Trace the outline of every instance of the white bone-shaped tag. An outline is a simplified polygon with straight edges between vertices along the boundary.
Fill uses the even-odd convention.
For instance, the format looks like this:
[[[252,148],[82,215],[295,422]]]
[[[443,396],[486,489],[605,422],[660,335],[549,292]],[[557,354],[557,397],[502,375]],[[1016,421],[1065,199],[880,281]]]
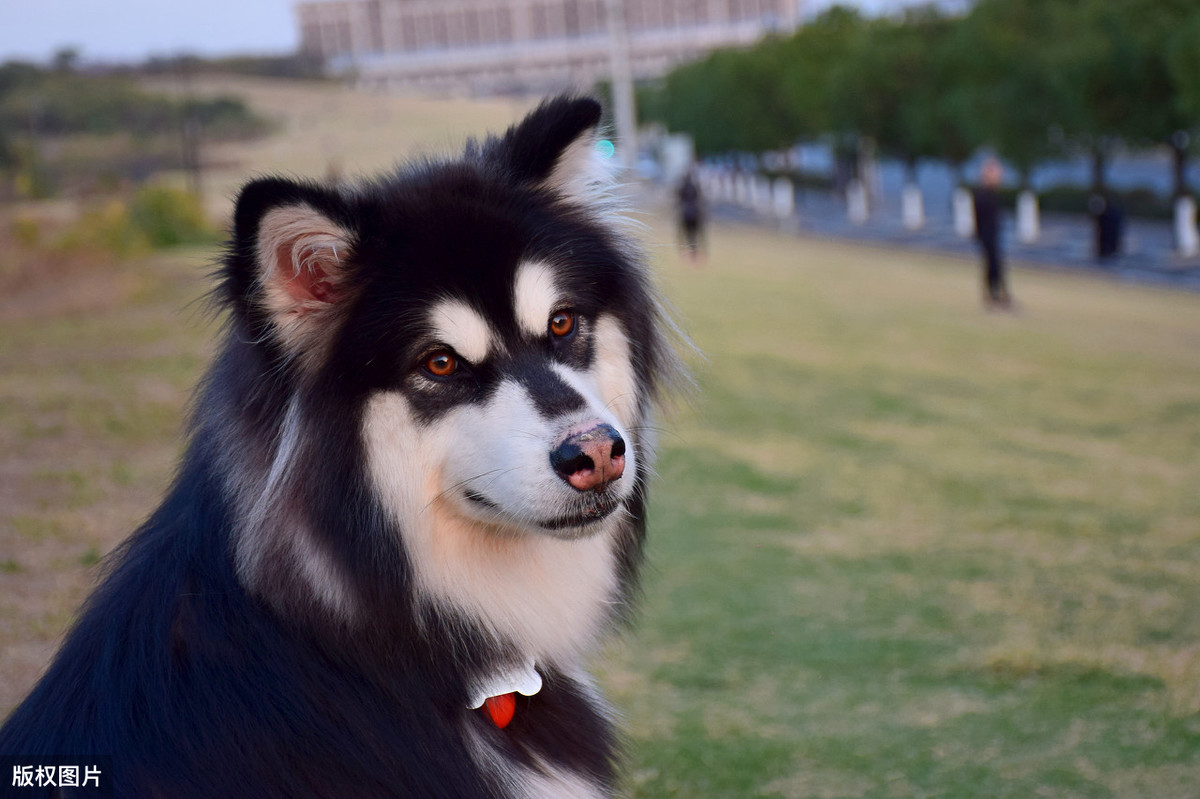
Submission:
[[[527,696],[533,696],[541,690],[543,684],[541,676],[536,670],[532,661],[499,673],[487,679],[474,690],[469,708],[474,709],[482,707],[488,698],[499,696],[515,692]]]

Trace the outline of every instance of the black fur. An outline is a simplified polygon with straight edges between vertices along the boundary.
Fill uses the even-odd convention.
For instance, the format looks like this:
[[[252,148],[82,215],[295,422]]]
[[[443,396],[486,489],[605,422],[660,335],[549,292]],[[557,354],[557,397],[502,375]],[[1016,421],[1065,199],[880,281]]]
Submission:
[[[365,401],[379,390],[402,390],[422,418],[434,420],[451,405],[485,400],[499,369],[520,369],[550,411],[571,405],[571,392],[530,354],[546,346],[521,334],[509,302],[514,269],[522,258],[552,261],[577,288],[581,320],[605,310],[620,315],[647,399],[671,361],[657,328],[658,312],[642,270],[602,218],[542,185],[565,148],[599,123],[600,109],[592,100],[561,98],[545,104],[502,137],[469,146],[463,160],[418,165],[357,189],[341,190],[275,178],[254,181],[239,195],[232,237],[216,296],[228,312],[225,341],[198,394],[188,448],[170,492],[152,517],[110,557],[110,571],[88,602],[45,676],[0,731],[0,753],[25,757],[112,755],[117,797],[475,797],[511,795],[512,788],[470,756],[466,739],[469,729],[508,761],[536,769],[538,760],[578,775],[604,793],[613,787],[614,731],[587,688],[552,664],[539,664],[546,687],[521,703],[513,725],[502,731],[467,706],[470,681],[514,655],[509,643],[487,634],[468,616],[428,606],[415,589],[401,531],[386,516],[365,477],[361,425]],[[353,234],[345,259],[350,297],[324,333],[327,347],[314,363],[293,357],[273,327],[256,266],[258,226],[270,210],[301,203]],[[262,527],[302,525],[312,533],[317,552],[350,584],[357,613],[348,619],[315,597],[294,563],[269,535],[251,586],[237,567],[236,550],[249,522],[238,486],[264,480],[298,397],[296,468],[282,478],[282,498]],[[510,342],[515,364],[478,366],[435,388],[416,379],[423,308],[451,290],[477,308]],[[618,556],[625,598],[632,591],[640,558],[646,473],[643,460]],[[594,354],[582,344],[567,342],[548,356],[585,367]]]

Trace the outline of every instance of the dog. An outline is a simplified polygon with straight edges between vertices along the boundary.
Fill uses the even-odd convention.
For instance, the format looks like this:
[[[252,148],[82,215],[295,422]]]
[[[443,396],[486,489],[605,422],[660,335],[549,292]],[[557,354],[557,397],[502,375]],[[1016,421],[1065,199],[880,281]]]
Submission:
[[[357,185],[330,186],[276,177],[256,178],[241,190],[214,294],[226,320],[219,352],[196,393],[186,452],[162,505],[108,560],[110,567],[39,684],[0,729],[0,753],[30,760],[54,756],[110,756],[114,794],[123,797],[602,797],[613,793],[619,746],[612,713],[583,667],[588,652],[628,616],[642,558],[655,406],[680,368],[672,326],[615,203],[597,137],[603,109],[593,98],[565,96],[546,101],[502,135],[470,141],[459,157],[419,162]]]

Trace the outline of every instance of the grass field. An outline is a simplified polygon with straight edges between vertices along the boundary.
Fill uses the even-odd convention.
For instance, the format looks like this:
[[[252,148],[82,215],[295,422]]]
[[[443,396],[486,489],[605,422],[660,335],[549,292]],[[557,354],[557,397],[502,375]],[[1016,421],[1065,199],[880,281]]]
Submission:
[[[783,237],[749,228],[716,228],[709,261],[695,269],[676,258],[668,226],[651,213],[647,238],[661,281],[705,359],[693,360],[700,391],[666,419],[652,505],[650,563],[637,626],[603,652],[596,669],[629,730],[627,791],[636,797],[1200,797],[1200,296],[1134,288],[1078,276],[1016,271],[1019,314],[987,314],[979,306],[973,262]],[[171,474],[187,395],[207,357],[213,328],[195,308],[212,252],[183,251],[123,264],[113,273],[82,276],[0,304],[0,715],[29,689],[94,576],[96,562],[148,512]],[[336,100],[345,131],[362,131],[382,103],[405,153],[427,130],[438,145],[473,126],[504,124],[516,107],[423,103],[406,134],[401,102],[295,88],[278,113],[290,115],[280,140],[255,146],[269,166],[320,171],[331,133],[308,137],[301,122]],[[258,168],[253,151],[230,159]]]
[[[666,282],[707,362],[698,367],[701,389],[693,407],[670,424],[654,506],[652,562],[642,625],[613,652],[606,672],[634,732],[632,786],[638,796],[1006,796],[1169,797],[1200,795],[1200,297],[1147,291],[1081,278],[1018,271],[1014,281],[1022,312],[990,316],[977,305],[973,263],[775,237],[749,230],[717,230],[710,266],[691,272],[664,258]]]

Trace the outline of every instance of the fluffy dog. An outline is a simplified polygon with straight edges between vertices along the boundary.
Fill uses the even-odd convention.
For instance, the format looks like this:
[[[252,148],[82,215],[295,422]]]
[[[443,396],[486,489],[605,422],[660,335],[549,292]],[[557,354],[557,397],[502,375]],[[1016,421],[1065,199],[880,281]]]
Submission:
[[[591,99],[564,97],[546,102],[504,135],[469,144],[461,158],[416,164],[362,185],[338,188],[276,178],[258,179],[242,189],[216,295],[228,319],[220,351],[197,394],[189,447],[162,507],[122,547],[43,679],[0,731],[0,753],[30,757],[111,755],[115,795],[147,797],[597,797],[613,791],[615,743],[611,714],[582,667],[582,658],[627,610],[640,562],[651,449],[646,423],[665,379],[678,372],[663,315],[640,257],[618,224],[596,163],[600,106]]]

